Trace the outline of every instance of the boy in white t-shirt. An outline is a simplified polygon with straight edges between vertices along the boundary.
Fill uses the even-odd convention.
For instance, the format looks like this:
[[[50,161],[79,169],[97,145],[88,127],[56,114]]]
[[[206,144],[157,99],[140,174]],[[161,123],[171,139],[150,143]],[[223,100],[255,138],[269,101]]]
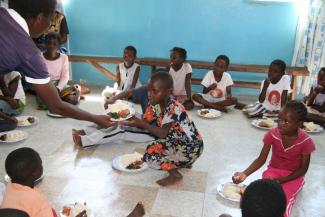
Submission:
[[[237,101],[236,97],[232,97],[231,90],[231,86],[233,85],[233,81],[229,73],[226,72],[228,68],[230,62],[228,57],[224,55],[221,55],[216,58],[213,70],[208,71],[208,72],[203,79],[201,83],[204,87],[203,90],[203,94],[193,94],[193,100],[198,103],[206,107],[213,108],[219,110],[223,112],[227,112],[226,106],[236,105]]]
[[[170,58],[171,62],[170,66],[168,70],[170,75],[172,76],[174,85],[173,90],[173,95],[175,98],[177,100],[188,110],[192,109],[194,106],[191,95],[191,84],[192,68],[190,64],[186,62],[187,53],[185,49],[177,47],[174,47],[171,51]]]
[[[255,117],[261,117],[265,112],[269,115],[277,115],[280,109],[286,104],[287,100],[287,95],[291,88],[290,86],[291,82],[289,76],[285,74],[286,65],[284,61],[277,59],[272,62],[269,67],[268,77],[262,82],[261,87],[261,92],[259,96],[259,100],[256,104],[246,106],[243,111],[247,113],[248,117],[252,118]]]

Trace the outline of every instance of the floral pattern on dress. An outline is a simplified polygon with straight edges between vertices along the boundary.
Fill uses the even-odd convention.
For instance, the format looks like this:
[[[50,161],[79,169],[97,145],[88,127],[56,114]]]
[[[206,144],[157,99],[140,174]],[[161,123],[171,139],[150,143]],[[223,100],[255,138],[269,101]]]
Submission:
[[[166,138],[162,139],[157,139],[149,144],[144,155],[143,159],[152,169],[168,170],[176,168],[188,167],[192,165],[203,152],[203,141],[201,135],[196,128],[194,123],[190,120],[186,111],[182,104],[170,97],[164,112],[162,112],[159,105],[149,105],[144,115],[144,119],[152,125],[160,127],[166,124],[171,124],[170,130]]]

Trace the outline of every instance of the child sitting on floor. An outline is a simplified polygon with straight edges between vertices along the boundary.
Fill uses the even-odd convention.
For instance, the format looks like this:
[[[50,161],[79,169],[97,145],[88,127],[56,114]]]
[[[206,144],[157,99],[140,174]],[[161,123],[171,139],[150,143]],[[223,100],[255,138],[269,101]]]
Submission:
[[[69,72],[69,65],[68,56],[62,53],[59,53],[58,51],[60,44],[60,35],[57,33],[50,33],[45,37],[46,41],[46,52],[43,54],[48,70],[51,81],[56,87],[60,95],[61,99],[71,104],[76,105],[80,100],[80,89],[81,89],[79,85],[72,86],[70,87],[67,85],[70,77]],[[40,98],[37,95],[36,99],[39,109],[43,110],[47,110],[47,106],[41,102]]]
[[[293,101],[288,103],[279,114],[279,124],[277,128],[273,128],[269,132],[265,134],[263,141],[264,145],[258,158],[246,169],[242,172],[236,172],[232,178],[233,182],[237,184],[244,181],[248,176],[260,168],[265,162],[272,146],[272,157],[267,169],[262,175],[263,179],[273,179],[281,184],[286,195],[287,203],[285,217],[289,216],[297,195],[303,187],[304,182],[304,178],[309,166],[311,153],[315,150],[315,146],[312,140],[305,131],[301,129],[304,121],[307,115],[307,111],[304,104]]]
[[[233,81],[230,74],[226,72],[228,68],[229,64],[229,59],[226,55],[221,55],[216,58],[213,71],[212,69],[206,74],[201,83],[204,87],[203,88],[203,94],[193,94],[193,100],[198,103],[205,107],[212,108],[225,112],[227,112],[226,106],[236,105],[238,99],[232,97],[231,90],[231,86],[233,85]]]
[[[283,217],[286,207],[286,199],[285,194],[280,184],[273,180],[267,179],[261,179],[253,182],[248,185],[243,194],[241,200],[240,205],[242,217]],[[223,214],[218,217],[231,217],[231,215]]]
[[[144,119],[140,119],[135,117],[127,121],[119,123],[122,125],[137,127],[147,130],[156,137],[156,140],[151,143],[147,148],[145,153],[143,159],[151,168],[168,171],[169,176],[156,182],[160,185],[165,186],[174,184],[182,179],[182,174],[177,170],[180,168],[189,168],[203,152],[203,141],[201,136],[194,124],[189,118],[185,108],[178,101],[173,99],[171,95],[173,90],[173,78],[167,73],[160,72],[153,75],[148,85],[148,97],[150,102],[144,115]]]
[[[317,84],[311,87],[310,93],[307,98],[307,105],[308,113],[307,117],[308,121],[312,121],[321,124],[325,126],[325,67],[321,68],[318,74]]]
[[[174,85],[173,90],[173,94],[176,100],[177,100],[188,110],[192,109],[194,106],[191,95],[191,84],[192,68],[190,64],[186,62],[185,62],[187,57],[187,53],[185,49],[177,47],[175,47],[171,50],[170,59],[171,63],[169,69],[169,74],[172,76]]]
[[[40,178],[43,172],[42,161],[38,153],[34,150],[30,148],[24,147],[25,148],[20,148],[13,151],[8,155],[5,161],[5,168],[8,175],[11,179],[11,182],[8,183],[1,206],[1,208],[12,208],[21,210],[26,212],[31,217],[51,217],[56,216],[55,211],[51,207],[48,201],[44,196],[39,189],[35,187],[35,181]]]
[[[7,157],[5,163],[6,172],[11,179],[7,186],[1,206],[1,208],[12,208],[24,211],[31,217],[55,217],[57,216],[55,212],[51,207],[48,201],[44,196],[39,189],[35,187],[35,181],[41,177],[43,172],[42,161],[38,153],[30,148],[24,147],[12,151]],[[144,216],[145,212],[142,203],[138,203],[132,212],[127,217],[139,217]],[[75,217],[84,217],[84,212],[82,212]]]
[[[0,111],[9,116],[16,116],[22,113],[24,109],[26,101],[25,93],[22,86],[20,73],[16,71],[13,71],[9,73],[4,75],[0,75]]]
[[[139,77],[140,69],[140,65],[136,63],[135,62],[137,51],[135,47],[131,46],[127,46],[124,50],[123,59],[124,59],[123,63],[121,63],[117,66],[116,73],[118,88],[119,90],[123,91],[140,86],[140,83],[138,79]]]
[[[277,59],[272,62],[269,67],[268,78],[263,81],[261,85],[261,92],[259,96],[259,102],[248,106],[242,110],[247,114],[249,118],[258,117],[262,117],[265,112],[276,115],[279,111],[285,104],[287,101],[288,90],[289,92],[291,88],[290,85],[290,77],[287,75],[285,75],[286,64],[281,60]]]

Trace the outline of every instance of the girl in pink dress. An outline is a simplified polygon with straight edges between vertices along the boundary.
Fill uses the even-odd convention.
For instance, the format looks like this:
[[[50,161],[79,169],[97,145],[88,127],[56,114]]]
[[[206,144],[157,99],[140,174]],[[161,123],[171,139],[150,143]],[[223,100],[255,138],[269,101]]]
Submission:
[[[259,155],[248,168],[241,172],[236,172],[232,178],[234,183],[238,183],[243,182],[246,178],[248,176],[260,168],[265,162],[272,147],[272,156],[269,164],[267,170],[263,172],[262,179],[272,179],[281,184],[286,195],[287,205],[284,217],[290,216],[292,207],[295,202],[297,194],[301,191],[304,183],[304,178],[309,166],[311,153],[315,150],[315,146],[312,140],[305,131],[301,129],[304,121],[307,115],[307,110],[303,104],[293,101],[286,104],[286,105],[279,115],[279,124],[277,128],[274,128],[265,134],[263,141],[264,145]]]

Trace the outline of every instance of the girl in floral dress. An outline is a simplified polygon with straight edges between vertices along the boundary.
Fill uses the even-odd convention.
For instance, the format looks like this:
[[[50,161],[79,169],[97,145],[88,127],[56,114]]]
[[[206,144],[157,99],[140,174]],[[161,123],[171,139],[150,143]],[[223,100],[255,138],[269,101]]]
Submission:
[[[203,152],[203,141],[201,136],[194,124],[189,118],[185,108],[184,108],[182,104],[172,98],[171,96],[173,88],[173,80],[169,74],[161,72],[153,75],[148,85],[148,97],[150,102],[144,115],[144,120],[135,117],[126,122],[120,123],[124,125],[138,127],[147,130],[157,138],[149,144],[143,157],[143,159],[151,168],[155,169],[168,171],[169,176],[157,181],[158,184],[164,186],[174,184],[182,179],[182,174],[177,170],[180,168],[189,168]]]

